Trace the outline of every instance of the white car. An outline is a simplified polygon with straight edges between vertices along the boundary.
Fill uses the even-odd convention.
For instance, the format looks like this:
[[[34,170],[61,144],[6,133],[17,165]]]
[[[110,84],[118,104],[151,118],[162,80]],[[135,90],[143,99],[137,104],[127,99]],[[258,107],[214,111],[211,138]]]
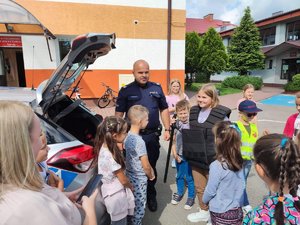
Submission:
[[[47,162],[48,166],[60,176],[64,181],[66,190],[73,190],[87,183],[91,176],[96,172],[95,157],[93,146],[93,140],[95,136],[97,127],[102,120],[102,117],[92,112],[82,104],[81,99],[74,100],[65,94],[71,87],[78,86],[78,80],[80,81],[82,76],[89,65],[93,64],[97,58],[108,54],[111,49],[115,48],[115,34],[87,34],[74,39],[70,51],[49,79],[41,83],[36,91],[36,99],[30,103],[30,104],[40,119],[43,126],[46,132],[47,140],[50,149]],[[109,224],[109,217],[104,208],[97,209],[98,224]]]

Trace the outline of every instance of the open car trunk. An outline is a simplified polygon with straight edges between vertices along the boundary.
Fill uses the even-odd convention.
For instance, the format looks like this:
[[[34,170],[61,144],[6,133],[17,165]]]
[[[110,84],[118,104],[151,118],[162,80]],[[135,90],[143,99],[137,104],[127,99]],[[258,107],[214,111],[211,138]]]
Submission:
[[[63,95],[58,97],[54,103],[50,105],[47,111],[47,116],[57,124],[66,130],[79,140],[84,143],[89,145],[93,145],[93,141],[96,133],[97,127],[102,121],[102,117],[97,114],[93,114],[80,103],[71,99],[67,95]]]
[[[37,89],[37,97],[33,105],[38,105],[42,108],[43,114],[75,137],[80,141],[86,144],[93,145],[93,141],[96,134],[97,127],[102,120],[102,117],[92,112],[83,105],[80,99],[74,101],[65,93],[70,89],[72,85],[75,90],[77,88],[88,66],[94,63],[96,59],[109,53],[115,46],[115,34],[100,34],[92,33],[80,36],[79,36],[72,41],[71,49],[54,72],[49,79],[42,82]]]

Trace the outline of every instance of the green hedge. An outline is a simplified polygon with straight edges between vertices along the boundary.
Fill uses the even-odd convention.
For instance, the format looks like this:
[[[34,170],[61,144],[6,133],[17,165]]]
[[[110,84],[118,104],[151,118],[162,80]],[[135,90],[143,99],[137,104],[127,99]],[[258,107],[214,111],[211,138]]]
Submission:
[[[263,81],[261,77],[249,76],[234,76],[230,77],[227,77],[222,83],[222,87],[229,87],[239,89],[243,89],[243,87],[247,84],[252,84],[255,88],[257,90],[261,89],[262,85],[263,85]]]
[[[289,82],[285,85],[284,86],[285,91],[300,91],[300,74],[295,74],[297,75],[294,75],[291,82]]]

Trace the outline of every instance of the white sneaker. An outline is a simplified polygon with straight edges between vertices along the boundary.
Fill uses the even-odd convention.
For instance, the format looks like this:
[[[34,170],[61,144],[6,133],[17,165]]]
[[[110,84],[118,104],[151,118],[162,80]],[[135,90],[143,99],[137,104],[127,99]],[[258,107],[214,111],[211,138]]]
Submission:
[[[210,216],[209,219],[206,224],[207,225],[212,225],[211,218]]]
[[[247,205],[247,206],[242,207],[243,213],[246,214],[251,211],[252,211],[252,209],[251,205]]]
[[[209,211],[199,209],[199,212],[189,214],[187,217],[187,219],[191,222],[195,222],[206,221],[207,223],[208,219],[209,221],[210,215]]]

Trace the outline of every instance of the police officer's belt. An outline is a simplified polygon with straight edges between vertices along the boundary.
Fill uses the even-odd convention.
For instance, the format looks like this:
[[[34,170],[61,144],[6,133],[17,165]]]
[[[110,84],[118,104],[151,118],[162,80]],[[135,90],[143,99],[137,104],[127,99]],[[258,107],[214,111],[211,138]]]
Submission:
[[[158,135],[160,135],[162,129],[162,125],[157,126],[159,127],[153,128],[149,128],[140,130],[140,135],[148,135],[153,133],[158,132]]]

